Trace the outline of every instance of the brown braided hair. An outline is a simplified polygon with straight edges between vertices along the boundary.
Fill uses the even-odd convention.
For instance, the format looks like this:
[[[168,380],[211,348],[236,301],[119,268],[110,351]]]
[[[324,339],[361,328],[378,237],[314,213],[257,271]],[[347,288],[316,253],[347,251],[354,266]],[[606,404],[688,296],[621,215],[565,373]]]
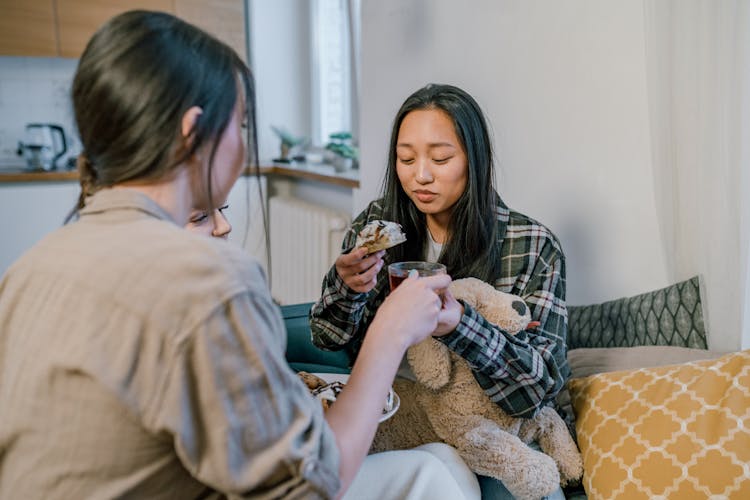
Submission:
[[[97,176],[94,167],[84,153],[81,153],[77,159],[77,169],[79,177],[80,189],[81,189],[75,211],[82,209],[85,205],[85,199],[93,194],[96,190]]]

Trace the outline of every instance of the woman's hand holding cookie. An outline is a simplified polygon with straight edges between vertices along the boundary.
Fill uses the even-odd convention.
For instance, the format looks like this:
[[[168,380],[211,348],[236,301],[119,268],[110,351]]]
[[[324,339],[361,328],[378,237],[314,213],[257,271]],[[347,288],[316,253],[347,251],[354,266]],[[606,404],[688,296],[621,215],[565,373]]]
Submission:
[[[335,262],[336,271],[346,285],[348,287],[358,293],[366,293],[373,289],[377,281],[377,276],[384,264],[383,257],[385,254],[385,250],[378,251],[371,254],[367,254],[367,249],[363,247],[359,247],[348,253],[340,255]]]

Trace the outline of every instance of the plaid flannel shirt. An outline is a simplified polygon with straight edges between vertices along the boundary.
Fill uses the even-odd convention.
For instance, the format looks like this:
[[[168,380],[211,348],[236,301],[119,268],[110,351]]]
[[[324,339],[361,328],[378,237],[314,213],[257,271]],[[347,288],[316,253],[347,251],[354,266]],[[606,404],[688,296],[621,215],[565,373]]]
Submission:
[[[500,200],[496,209],[498,229],[497,244],[501,246],[502,273],[493,285],[496,289],[517,295],[525,300],[531,311],[532,319],[541,323],[538,328],[511,335],[488,321],[472,307],[464,302],[464,313],[455,331],[437,338],[468,362],[476,379],[488,396],[510,415],[520,417],[532,417],[541,406],[554,404],[554,398],[563,387],[570,373],[566,357],[567,316],[565,302],[565,264],[562,249],[554,234],[538,222],[509,208]],[[385,265],[379,273],[375,287],[368,293],[357,293],[347,287],[333,266],[324,278],[321,298],[312,307],[310,315],[313,342],[322,349],[333,350],[347,349],[355,357],[366,331],[380,305],[388,294],[389,286],[386,266],[390,263],[390,254],[386,251]],[[383,218],[379,201],[375,201],[355,219],[343,242],[342,249],[353,246],[358,232],[370,221]]]

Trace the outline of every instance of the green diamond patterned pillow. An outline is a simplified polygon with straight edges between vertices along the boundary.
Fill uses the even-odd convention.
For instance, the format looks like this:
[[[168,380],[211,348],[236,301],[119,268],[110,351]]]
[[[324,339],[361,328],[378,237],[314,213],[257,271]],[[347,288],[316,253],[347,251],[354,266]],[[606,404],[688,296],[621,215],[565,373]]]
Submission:
[[[666,345],[706,349],[707,346],[700,293],[700,278],[696,276],[688,280],[674,284],[665,288],[631,297],[618,299],[594,305],[578,306],[568,306],[568,348],[593,347],[627,347],[649,345]]]

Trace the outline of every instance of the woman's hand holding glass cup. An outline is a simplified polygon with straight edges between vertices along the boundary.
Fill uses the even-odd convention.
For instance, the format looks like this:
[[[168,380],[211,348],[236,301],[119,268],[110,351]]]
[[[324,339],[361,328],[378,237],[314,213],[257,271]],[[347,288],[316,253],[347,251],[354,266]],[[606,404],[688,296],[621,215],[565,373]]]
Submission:
[[[445,265],[438,263],[419,261],[408,261],[395,263],[388,265],[389,283],[392,294],[401,283],[409,277],[427,277],[448,274]],[[436,328],[431,335],[435,336],[441,336],[454,331],[459,322],[463,312],[463,305],[455,299],[447,287],[441,289],[437,289],[436,292],[440,297],[442,302],[441,309]]]
[[[440,294],[449,286],[451,279],[446,273],[423,277],[418,277],[417,271],[413,271],[411,275],[401,281],[396,289],[392,291],[378,309],[373,324],[382,324],[375,330],[390,332],[392,341],[399,337],[399,342],[404,349],[419,342],[432,335],[441,324],[446,313],[443,306],[443,302]]]

